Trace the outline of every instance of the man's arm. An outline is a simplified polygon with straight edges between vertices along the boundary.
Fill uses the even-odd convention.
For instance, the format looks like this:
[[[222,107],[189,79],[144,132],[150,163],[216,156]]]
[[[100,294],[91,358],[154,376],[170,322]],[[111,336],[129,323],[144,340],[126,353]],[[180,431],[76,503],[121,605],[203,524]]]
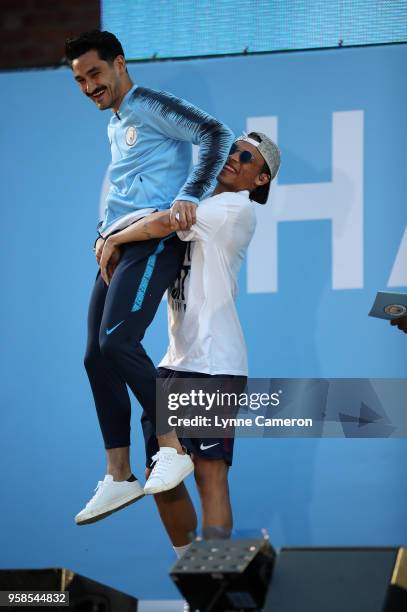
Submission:
[[[398,318],[390,320],[390,324],[393,326],[398,326],[399,330],[405,332],[403,333],[407,333],[407,316],[403,316]]]
[[[171,220],[173,224],[173,230],[178,217],[180,229],[189,229],[195,216],[194,207],[186,202],[198,204],[214,188],[216,180],[226,160],[234,138],[233,132],[225,125],[195,106],[166,92],[158,91],[142,88],[137,88],[134,93],[134,98],[140,102],[143,120],[150,123],[153,128],[170,138],[193,143],[199,146],[199,157],[198,161],[174,200],[171,210]]]
[[[108,286],[115,267],[109,265],[112,259],[118,260],[119,246],[126,243],[147,240],[164,237],[172,233],[170,218],[170,211],[165,211],[153,213],[132,224],[120,231],[110,236],[105,240],[101,257],[99,262],[102,278]]]
[[[119,246],[124,243],[165,237],[173,232],[169,210],[150,214],[141,220],[136,222],[117,233],[110,236],[105,242],[100,263],[101,274],[105,282],[109,284],[115,266],[110,265],[111,258],[117,260],[119,253]],[[187,231],[183,231],[178,227],[177,236],[183,241],[193,241],[204,242],[215,240],[216,234],[222,231],[228,220],[228,214],[225,206],[221,205],[217,198],[208,198],[197,210],[197,222]]]
[[[169,210],[165,210],[167,211],[155,212],[128,226],[122,230],[110,236],[107,240],[112,242],[113,244],[118,245],[130,242],[140,241],[164,237],[172,233],[169,218]]]

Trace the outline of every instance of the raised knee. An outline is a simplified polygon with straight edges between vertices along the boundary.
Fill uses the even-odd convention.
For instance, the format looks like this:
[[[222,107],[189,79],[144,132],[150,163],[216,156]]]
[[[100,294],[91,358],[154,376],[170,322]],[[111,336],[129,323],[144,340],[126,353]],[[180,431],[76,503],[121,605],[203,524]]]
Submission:
[[[144,353],[144,350],[139,339],[133,336],[129,337],[123,337],[123,335],[112,333],[109,334],[101,330],[100,332],[99,341],[100,351],[104,358],[114,360],[119,356],[131,348],[132,353],[137,354]]]
[[[99,340],[100,352],[103,357],[109,359],[114,360],[118,353],[120,349],[120,344],[117,339],[114,335],[103,334],[101,333]]]
[[[99,361],[100,363],[101,356],[99,346],[96,347],[94,346],[87,349],[84,358],[84,366],[87,372],[91,371],[98,366]]]

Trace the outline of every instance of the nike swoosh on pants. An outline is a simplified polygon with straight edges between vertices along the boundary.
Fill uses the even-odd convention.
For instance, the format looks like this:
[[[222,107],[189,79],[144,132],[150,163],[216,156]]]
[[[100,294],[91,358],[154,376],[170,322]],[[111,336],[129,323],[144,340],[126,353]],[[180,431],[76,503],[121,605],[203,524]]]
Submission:
[[[113,327],[109,329],[107,327],[106,330],[106,334],[109,335],[116,329],[125,321],[123,320],[117,324]]]

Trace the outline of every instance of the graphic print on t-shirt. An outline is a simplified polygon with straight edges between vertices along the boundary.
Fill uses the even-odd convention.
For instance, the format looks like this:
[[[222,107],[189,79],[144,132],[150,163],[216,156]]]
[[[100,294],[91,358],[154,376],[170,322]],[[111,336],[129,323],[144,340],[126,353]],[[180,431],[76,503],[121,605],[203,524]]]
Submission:
[[[256,221],[254,206],[250,200],[248,191],[219,193],[200,202],[197,211],[197,222],[187,231],[178,231],[178,237],[186,243],[191,243],[178,279],[168,293],[168,313],[169,345],[166,353],[159,365],[174,370],[196,372],[213,375],[247,375],[247,352],[235,302],[238,274],[248,246],[254,232]]]
[[[177,278],[168,290],[169,304],[172,310],[177,311],[186,311],[186,301],[185,297],[186,291],[186,284],[191,268],[191,256],[192,242],[188,242],[185,254],[184,261]]]

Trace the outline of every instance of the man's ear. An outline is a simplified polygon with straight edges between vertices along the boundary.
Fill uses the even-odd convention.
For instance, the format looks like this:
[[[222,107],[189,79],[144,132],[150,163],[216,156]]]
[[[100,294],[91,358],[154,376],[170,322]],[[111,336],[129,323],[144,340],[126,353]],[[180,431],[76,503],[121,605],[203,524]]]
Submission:
[[[262,186],[270,182],[270,175],[266,173],[263,172],[256,177],[255,182],[256,187]]]
[[[118,55],[114,60],[114,62],[119,70],[120,73],[123,73],[127,71],[126,62],[124,56],[120,55]]]

